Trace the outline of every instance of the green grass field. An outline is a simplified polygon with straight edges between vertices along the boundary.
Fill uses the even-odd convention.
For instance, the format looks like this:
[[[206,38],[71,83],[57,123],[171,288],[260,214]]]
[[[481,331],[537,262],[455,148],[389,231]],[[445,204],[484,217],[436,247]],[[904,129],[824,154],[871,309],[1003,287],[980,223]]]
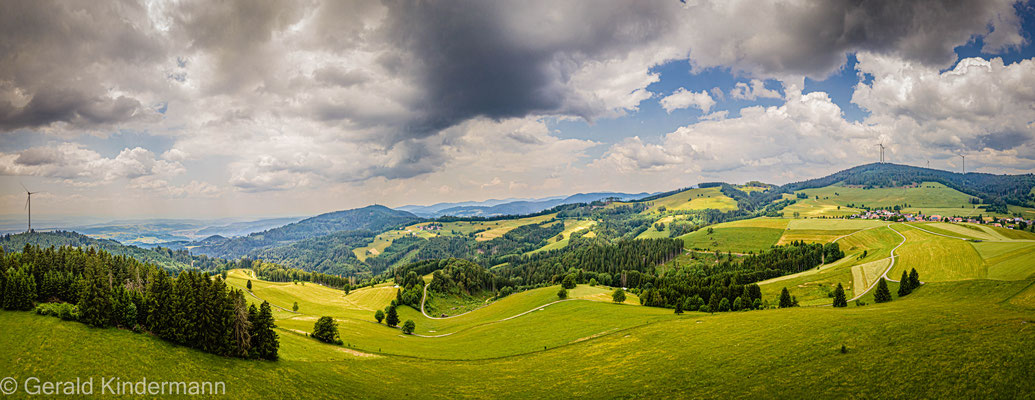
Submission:
[[[770,228],[746,227],[724,227],[720,225],[713,226],[713,231],[710,235],[707,228],[678,237],[684,241],[684,246],[689,249],[711,251],[718,250],[722,252],[728,251],[738,253],[757,252],[769,248],[776,243],[784,232],[783,230]]]
[[[22,312],[0,312],[0,364],[5,375],[21,380],[31,375],[50,381],[93,376],[116,376],[125,379],[224,381],[231,397],[326,398],[530,398],[724,398],[737,397],[790,398],[904,398],[918,395],[935,398],[1027,398],[1035,391],[1035,354],[1028,346],[1035,318],[1033,282],[974,281],[929,283],[912,294],[889,303],[839,309],[820,307],[715,314],[641,315],[648,308],[581,301],[561,302],[523,320],[484,326],[479,333],[497,339],[456,346],[430,338],[392,336],[381,345],[413,356],[366,353],[320,343],[281,327],[281,361],[261,362],[225,358],[179,347],[148,336],[112,329],[93,329],[81,324]],[[516,343],[526,332],[551,331],[575,339],[558,341],[544,349],[524,349]],[[579,328],[584,319],[622,320],[585,329]],[[473,352],[500,356],[471,361],[449,361],[469,357]],[[351,342],[353,332],[342,328],[343,340]]]
[[[644,211],[644,213],[659,213],[662,206],[667,210],[693,210],[716,209],[722,211],[737,210],[737,204],[735,200],[721,193],[718,187],[695,189],[687,190],[654,200],[650,201],[651,207]],[[627,204],[616,202],[612,206]]]
[[[873,208],[892,207],[896,205],[908,205],[912,208],[957,208],[961,206],[972,207],[968,200],[972,197],[938,183],[925,182],[916,187],[892,188],[876,188],[868,189],[857,187],[849,187],[838,185],[800,191],[814,199],[818,196],[820,200],[829,200],[832,204],[844,206],[851,204],[858,206],[864,205]]]
[[[565,228],[561,233],[563,237],[562,239],[558,240],[554,238],[549,239],[549,243],[545,246],[527,253],[531,254],[539,252],[560,249],[566,247],[570,240],[570,235],[575,232],[589,229],[596,224],[596,221],[588,220],[581,220],[568,219],[564,220]]]

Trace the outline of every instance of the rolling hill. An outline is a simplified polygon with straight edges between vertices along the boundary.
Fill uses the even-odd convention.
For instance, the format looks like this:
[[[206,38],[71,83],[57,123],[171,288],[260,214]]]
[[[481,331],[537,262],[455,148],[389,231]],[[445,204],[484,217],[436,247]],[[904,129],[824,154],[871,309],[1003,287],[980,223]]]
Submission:
[[[408,212],[395,210],[379,205],[372,206],[323,214],[279,227],[241,237],[231,239],[221,243],[210,245],[201,245],[192,249],[194,253],[224,258],[236,258],[253,255],[264,249],[288,245],[301,240],[313,238],[344,231],[366,230],[380,232],[417,221],[418,217]]]

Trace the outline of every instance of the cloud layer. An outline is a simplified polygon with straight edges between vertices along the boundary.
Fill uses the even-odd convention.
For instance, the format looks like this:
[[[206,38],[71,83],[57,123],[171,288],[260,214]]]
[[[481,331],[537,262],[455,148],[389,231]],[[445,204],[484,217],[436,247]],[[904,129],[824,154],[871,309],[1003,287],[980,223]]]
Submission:
[[[680,174],[718,176],[789,179],[815,167],[852,165],[870,156],[873,139],[884,138],[893,146],[892,157],[906,161],[952,150],[974,152],[976,162],[1020,171],[1033,166],[1032,60],[1006,66],[995,58],[958,60],[954,48],[979,38],[988,54],[1015,49],[1027,44],[1014,1],[722,1],[426,2],[235,1],[65,2],[0,1],[0,135],[33,134],[43,138],[28,145],[9,140],[0,143],[0,175],[47,178],[74,187],[112,185],[174,197],[186,194],[257,195],[327,187],[327,197],[349,192],[354,203],[419,193],[436,193],[435,199],[506,196],[531,188],[542,192],[572,188],[616,170],[631,177],[624,181],[595,183],[618,189],[631,182],[665,188]],[[549,126],[563,120],[587,123],[633,117],[654,100],[668,113],[689,107],[704,115],[672,132],[632,131],[619,140],[576,139]],[[848,53],[858,53],[857,71],[864,77],[851,100],[870,114],[863,122],[846,122],[838,106],[823,93],[802,93],[803,78],[823,79],[843,67]],[[736,76],[733,88],[695,91],[677,83],[662,91],[657,66],[685,62],[694,73],[716,68]],[[83,138],[114,138],[128,131],[156,139],[100,151]],[[727,91],[732,100],[779,99],[782,106],[722,110]]]

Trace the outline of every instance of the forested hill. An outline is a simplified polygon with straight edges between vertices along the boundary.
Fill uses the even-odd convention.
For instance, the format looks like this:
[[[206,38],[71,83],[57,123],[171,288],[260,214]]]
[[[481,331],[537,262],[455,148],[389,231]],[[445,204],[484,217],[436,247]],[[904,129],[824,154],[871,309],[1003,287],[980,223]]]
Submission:
[[[192,253],[231,259],[246,256],[267,248],[289,244],[302,240],[344,231],[365,230],[379,232],[418,221],[419,217],[405,211],[394,210],[380,205],[372,205],[366,207],[323,214],[280,227],[242,237],[232,239],[216,244],[199,246],[192,249]]]
[[[1034,206],[1035,202],[1031,193],[1035,185],[1035,174],[1015,175],[998,175],[983,173],[968,173],[964,174],[941,170],[886,163],[874,163],[855,167],[824,177],[788,184],[781,187],[782,191],[789,193],[798,190],[823,187],[839,183],[872,187],[892,187],[903,186],[925,182],[937,182],[962,192],[982,199],[983,203],[994,204],[1004,203],[1021,206]]]
[[[170,270],[181,270],[189,268],[194,260],[195,268],[210,269],[216,269],[221,260],[213,260],[206,257],[199,257],[195,260],[185,251],[174,251],[162,248],[154,249],[146,249],[134,246],[128,246],[112,240],[102,239],[95,239],[75,232],[63,231],[39,232],[0,235],[0,244],[5,252],[21,252],[26,244],[37,245],[43,248],[68,246],[100,249],[117,256],[128,256],[144,263],[149,263]],[[201,265],[210,263],[213,265]]]

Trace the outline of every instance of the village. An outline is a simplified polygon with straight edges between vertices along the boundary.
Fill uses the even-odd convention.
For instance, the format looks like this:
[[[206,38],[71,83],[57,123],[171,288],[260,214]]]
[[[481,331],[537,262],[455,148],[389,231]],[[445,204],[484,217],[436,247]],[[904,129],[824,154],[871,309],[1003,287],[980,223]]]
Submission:
[[[1033,227],[1033,220],[1029,220],[1019,217],[1013,217],[999,218],[992,216],[985,216],[979,215],[975,217],[944,216],[935,214],[927,215],[916,213],[904,213],[897,211],[883,209],[879,210],[868,210],[856,215],[847,216],[848,219],[873,219],[900,222],[915,222],[922,221],[956,223],[986,224],[991,226],[1022,230],[1027,230]]]

